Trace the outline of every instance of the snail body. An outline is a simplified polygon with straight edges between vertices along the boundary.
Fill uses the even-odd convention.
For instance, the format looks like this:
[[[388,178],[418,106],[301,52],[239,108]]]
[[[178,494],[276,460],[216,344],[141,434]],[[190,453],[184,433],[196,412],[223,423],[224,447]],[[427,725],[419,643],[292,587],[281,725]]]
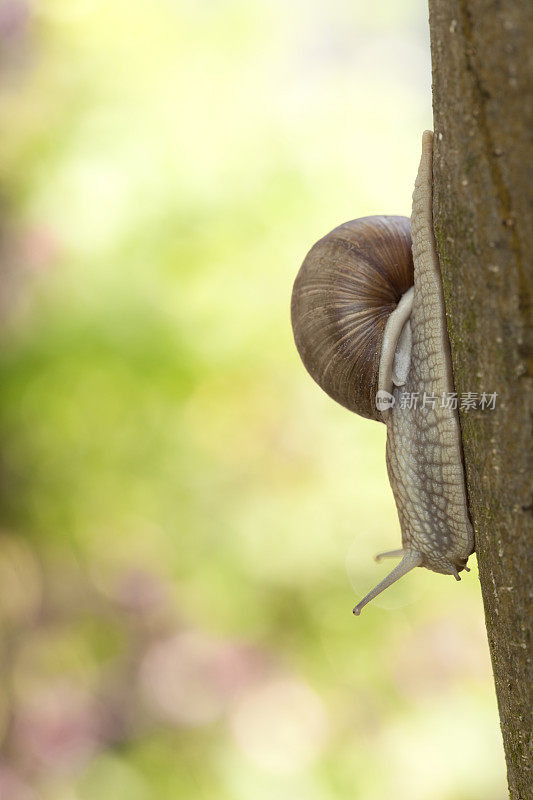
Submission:
[[[291,313],[296,346],[309,373],[331,397],[362,416],[385,422],[387,429],[386,457],[388,474],[398,510],[402,536],[402,548],[377,557],[402,556],[396,567],[353,609],[356,616],[368,602],[414,567],[422,566],[439,573],[454,575],[457,580],[474,548],[474,535],[468,513],[459,418],[454,404],[441,402],[454,392],[454,388],[441,277],[432,224],[432,132],[423,133],[422,156],[414,190],[411,222],[407,217],[368,217],[341,225],[317,243],[304,260],[293,289]],[[419,398],[416,407],[402,402],[402,395]]]

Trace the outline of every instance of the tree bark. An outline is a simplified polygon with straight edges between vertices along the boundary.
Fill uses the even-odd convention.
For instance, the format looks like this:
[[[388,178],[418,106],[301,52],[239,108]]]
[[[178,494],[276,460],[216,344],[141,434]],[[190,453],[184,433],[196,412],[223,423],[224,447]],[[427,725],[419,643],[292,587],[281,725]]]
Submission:
[[[470,392],[481,393],[497,392],[495,410],[460,410],[470,512],[474,525],[481,586],[508,771],[510,796],[515,800],[533,797],[531,722],[533,703],[533,675],[531,669],[531,613],[533,594],[533,506],[531,483],[533,364],[531,329],[533,230],[533,3],[529,0],[429,0],[432,57],[435,143],[434,168],[434,225],[442,272],[457,395]]]

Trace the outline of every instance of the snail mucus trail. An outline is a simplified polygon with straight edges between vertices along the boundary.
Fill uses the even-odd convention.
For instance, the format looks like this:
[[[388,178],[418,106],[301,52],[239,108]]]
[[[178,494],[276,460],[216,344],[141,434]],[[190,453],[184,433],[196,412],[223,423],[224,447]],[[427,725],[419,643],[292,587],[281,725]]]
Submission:
[[[426,131],[422,138],[422,155],[414,189],[411,219],[397,216],[366,217],[342,224],[314,245],[300,268],[293,288],[291,313],[295,344],[306,368],[315,381],[338,403],[363,416],[387,424],[386,458],[388,474],[398,511],[402,535],[402,548],[375,557],[402,557],[396,567],[353,608],[357,616],[369,601],[416,566],[455,576],[458,581],[474,548],[474,535],[468,512],[458,411],[453,403],[441,403],[442,398],[452,396],[454,387],[443,292],[432,222],[432,131]],[[400,402],[401,393],[420,399],[415,408]]]

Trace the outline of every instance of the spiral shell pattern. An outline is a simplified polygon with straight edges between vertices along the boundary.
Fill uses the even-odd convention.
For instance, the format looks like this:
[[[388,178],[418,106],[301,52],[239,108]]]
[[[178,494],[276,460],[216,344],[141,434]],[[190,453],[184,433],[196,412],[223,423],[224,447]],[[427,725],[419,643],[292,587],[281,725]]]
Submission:
[[[345,407],[364,417],[384,421],[375,404],[382,343],[387,320],[405,292],[412,286],[414,281],[409,218],[400,216],[369,216],[344,223],[319,240],[308,253],[298,273],[292,293],[291,314],[295,342],[302,361],[311,376],[329,396]]]

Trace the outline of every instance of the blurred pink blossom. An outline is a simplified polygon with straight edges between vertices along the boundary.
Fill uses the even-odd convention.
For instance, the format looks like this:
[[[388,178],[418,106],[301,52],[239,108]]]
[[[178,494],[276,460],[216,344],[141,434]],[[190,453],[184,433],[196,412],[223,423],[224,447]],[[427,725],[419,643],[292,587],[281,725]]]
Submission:
[[[197,726],[210,723],[216,720],[222,712],[224,703],[221,689],[212,679],[212,665],[218,651],[218,644],[208,637],[198,632],[186,631],[157,642],[150,647],[141,664],[140,671],[140,683],[142,692],[147,702],[160,717],[179,725]]]
[[[269,669],[269,665],[264,653],[249,645],[236,642],[221,643],[216,653],[211,666],[213,681],[218,684],[226,699],[230,700],[244,691],[264,677]]]
[[[115,591],[114,598],[124,609],[133,614],[146,615],[162,610],[166,606],[167,594],[165,584],[154,575],[139,568],[132,568],[121,575],[118,580]]]
[[[8,765],[0,763],[0,800],[37,800],[37,796],[34,792]]]
[[[143,695],[158,715],[178,725],[205,725],[213,722],[221,716],[230,701],[254,682],[264,671],[263,660],[259,653],[246,646],[219,641],[197,631],[184,631],[153,644],[147,652],[140,669],[140,682]]]
[[[55,231],[45,226],[36,226],[26,230],[20,240],[20,256],[22,260],[22,265],[25,270],[32,272],[41,272],[53,266],[59,255],[61,250],[60,244]]]
[[[15,741],[18,749],[24,757],[38,767],[63,771],[75,770],[86,763],[98,747],[100,724],[95,705],[90,696],[83,691],[67,685],[47,686],[41,694],[34,695],[15,712]]]
[[[8,42],[11,40],[19,41],[27,33],[30,17],[30,7],[27,0],[3,0],[0,4],[0,39],[4,42]]]

